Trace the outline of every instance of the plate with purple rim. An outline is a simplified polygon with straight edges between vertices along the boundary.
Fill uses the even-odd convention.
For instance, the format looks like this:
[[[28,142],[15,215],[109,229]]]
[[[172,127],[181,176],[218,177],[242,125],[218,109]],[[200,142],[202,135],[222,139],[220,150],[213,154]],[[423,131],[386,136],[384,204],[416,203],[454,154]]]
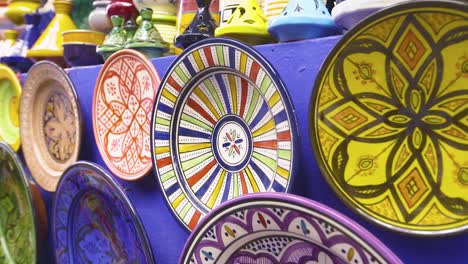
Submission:
[[[342,263],[358,264],[363,263],[402,263],[398,257],[372,234],[352,220],[333,209],[319,203],[296,195],[280,193],[258,193],[236,198],[221,205],[204,218],[194,230],[189,238],[181,255],[179,263],[224,263],[228,264],[241,263]]]
[[[121,186],[103,169],[94,163],[81,161],[69,167],[64,173],[58,185],[53,206],[52,227],[52,234],[54,242],[55,259],[57,263],[154,263],[151,247],[144,228],[131,202],[127,197]]]

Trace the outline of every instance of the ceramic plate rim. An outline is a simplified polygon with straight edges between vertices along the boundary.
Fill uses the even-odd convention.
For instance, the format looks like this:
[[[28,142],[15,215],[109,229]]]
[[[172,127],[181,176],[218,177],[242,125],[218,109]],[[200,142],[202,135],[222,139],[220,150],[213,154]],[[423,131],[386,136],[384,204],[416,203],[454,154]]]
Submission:
[[[6,80],[10,82],[12,87],[16,93],[19,101],[22,93],[21,84],[18,78],[15,73],[11,68],[6,65],[0,63],[0,81],[2,80]],[[19,150],[21,146],[21,142],[20,131],[18,131],[18,133],[17,138],[15,143],[11,145],[8,143],[16,153]],[[20,120],[19,115],[19,106],[18,109],[18,124]],[[1,133],[1,127],[0,129],[0,135]],[[19,125],[18,128],[19,130]]]
[[[59,180],[66,167],[74,162],[79,159],[81,148],[81,144],[83,141],[83,131],[82,133],[83,122],[80,102],[73,84],[67,72],[53,62],[47,61],[41,61],[34,64],[28,72],[25,80],[20,102],[20,133],[23,144],[23,153],[27,166],[31,169],[31,174],[37,183],[44,189],[50,192],[55,192]],[[77,117],[75,126],[76,130],[76,136],[75,149],[69,159],[61,164],[56,161],[54,166],[65,167],[62,171],[57,170],[49,165],[41,156],[42,152],[37,141],[32,139],[35,129],[27,129],[32,126],[33,112],[29,111],[36,101],[37,89],[41,88],[43,83],[49,80],[54,80],[61,84],[59,88],[65,93],[70,102],[71,109],[76,111],[72,113]],[[42,68],[47,68],[61,75],[57,76],[51,74],[42,76],[33,76],[36,80],[38,77],[40,81],[35,80],[31,81],[31,74]],[[52,170],[57,175],[51,175]],[[25,123],[30,119],[31,123]],[[63,77],[64,83],[60,82]],[[31,102],[31,106],[27,105]],[[48,159],[52,162],[52,159]]]
[[[186,55],[204,45],[219,45],[223,44],[238,47],[244,51],[249,50],[250,54],[260,61],[267,72],[278,85],[278,90],[286,104],[291,108],[285,110],[289,113],[290,128],[292,135],[291,141],[292,143],[292,149],[291,156],[292,156],[289,182],[284,192],[290,192],[294,185],[295,179],[298,175],[300,164],[299,142],[300,132],[298,128],[297,118],[295,113],[296,111],[290,95],[288,89],[281,78],[279,73],[268,60],[259,52],[255,49],[240,41],[228,38],[220,38],[214,37],[206,39],[200,41],[183,50],[183,52],[176,57],[168,67],[156,95],[151,120],[151,151],[153,168],[157,168],[154,149],[154,127],[156,115],[156,106],[159,102],[159,98],[162,92],[162,87],[166,82],[173,70],[186,56]],[[164,199],[165,204],[178,223],[186,230],[190,232],[190,229],[175,211],[172,207],[165,192],[158,170],[154,169],[153,175],[157,180],[158,185]]]
[[[393,14],[404,9],[415,8],[446,8],[451,9],[455,7],[468,9],[468,5],[464,5],[459,2],[451,0],[440,1],[432,0],[419,0],[414,2],[407,2],[400,4],[393,5],[367,17],[351,29],[338,41],[322,64],[314,82],[309,104],[308,118],[309,122],[309,136],[313,153],[322,176],[326,181],[328,185],[332,188],[334,194],[350,209],[359,216],[378,227],[383,227],[388,230],[395,231],[401,234],[416,236],[443,236],[454,235],[468,231],[468,226],[441,230],[418,230],[396,226],[378,219],[356,207],[354,203],[341,195],[341,192],[331,179],[333,176],[328,173],[326,166],[324,166],[315,138],[315,130],[312,126],[317,122],[314,111],[318,95],[318,88],[326,70],[325,66],[330,64],[335,57],[329,54],[337,54],[348,40],[355,37],[358,32],[368,26],[369,22],[381,19],[385,16]]]
[[[129,49],[122,49],[112,54],[105,62],[102,66],[100,70],[97,78],[95,83],[92,102],[92,111],[91,115],[94,140],[100,155],[102,159],[110,171],[116,176],[120,178],[125,180],[132,181],[140,179],[144,177],[150,173],[153,168],[155,168],[153,162],[148,162],[145,169],[140,172],[135,174],[131,174],[123,172],[117,169],[102,151],[106,148],[98,141],[97,132],[97,125],[95,116],[96,114],[96,100],[99,88],[103,78],[104,71],[108,69],[111,64],[117,59],[121,56],[128,56],[135,57],[139,60],[143,61],[146,69],[151,71],[159,82],[155,84],[157,86],[153,100],[152,105],[154,105],[159,89],[160,85],[162,82],[159,73],[155,67],[149,59],[143,54],[135,50]],[[148,131],[150,135],[152,131]],[[151,122],[150,124],[150,130],[151,128]]]
[[[60,179],[58,186],[59,188],[62,182],[69,177],[68,174],[76,170],[88,169],[93,171],[94,173],[100,177],[92,177],[99,182],[103,182],[112,190],[113,190],[116,197],[120,199],[124,206],[128,211],[138,236],[144,244],[142,246],[143,252],[147,260],[150,260],[150,263],[154,263],[155,259],[152,250],[151,244],[144,226],[138,213],[130,199],[127,195],[123,188],[104,168],[97,164],[89,161],[82,160],[76,162],[67,168]],[[57,203],[58,205],[57,196],[59,192],[53,197],[51,209],[51,232],[53,248],[55,249],[56,245],[56,227],[55,223],[57,216]],[[54,260],[56,260],[56,253],[54,250]],[[67,219],[69,219],[69,211],[68,209],[67,214]],[[58,187],[58,191],[61,191]],[[75,199],[75,195],[72,199]],[[66,226],[68,227],[68,222]]]
[[[179,259],[179,263],[184,263],[183,261],[188,257],[188,253],[193,251],[194,247],[200,241],[194,241],[198,236],[206,231],[208,227],[206,226],[209,222],[213,225],[228,216],[231,208],[236,205],[240,205],[244,208],[247,208],[251,202],[259,203],[264,201],[285,203],[292,208],[294,206],[299,207],[304,210],[309,210],[332,219],[343,228],[346,229],[358,237],[370,247],[381,254],[384,259],[391,260],[389,263],[402,263],[398,256],[380,240],[378,238],[355,221],[334,209],[324,204],[318,202],[298,195],[287,193],[272,193],[255,193],[237,197],[224,203],[207,214],[199,223],[189,236],[184,246]],[[217,218],[216,221],[211,222],[212,218]],[[304,212],[294,209],[294,211],[303,213]],[[252,208],[259,208],[253,205]],[[322,247],[328,248],[324,244]]]

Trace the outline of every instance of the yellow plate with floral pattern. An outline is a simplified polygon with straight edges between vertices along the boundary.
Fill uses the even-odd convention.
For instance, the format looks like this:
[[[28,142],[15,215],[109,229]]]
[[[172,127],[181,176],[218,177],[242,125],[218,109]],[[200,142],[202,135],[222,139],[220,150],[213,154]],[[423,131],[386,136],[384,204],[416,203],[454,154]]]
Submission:
[[[21,85],[14,71],[4,65],[0,64],[0,141],[4,141],[10,145],[14,151],[18,150],[20,146],[19,117],[19,104],[21,92]]]
[[[460,232],[468,230],[468,22],[468,5],[454,2],[426,1],[398,5],[382,11],[370,17],[351,30],[337,45],[326,60],[316,81],[310,108],[312,145],[323,174],[339,196],[352,208],[372,221],[384,226],[401,232],[422,235],[439,235]]]

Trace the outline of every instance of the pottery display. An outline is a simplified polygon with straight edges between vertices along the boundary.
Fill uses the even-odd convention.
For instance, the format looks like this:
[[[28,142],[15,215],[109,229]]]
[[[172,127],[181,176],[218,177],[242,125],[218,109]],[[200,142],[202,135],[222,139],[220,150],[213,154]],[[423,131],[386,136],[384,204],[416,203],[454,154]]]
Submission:
[[[364,228],[347,217],[331,208],[314,201],[290,194],[270,193],[263,194],[252,194],[237,198],[224,204],[212,211],[192,233],[188,239],[179,260],[180,264],[191,263],[195,264],[210,263],[337,263],[341,264],[350,263],[380,263],[399,264],[403,263],[396,255],[374,236]]]
[[[110,32],[112,28],[112,24],[110,19],[107,15],[107,7],[110,3],[110,0],[94,0],[93,3],[93,8],[94,8],[91,12],[88,17],[88,21],[89,27],[93,30],[102,32],[106,34]]]
[[[64,173],[58,186],[52,209],[53,226],[51,235],[54,241],[55,263],[155,263],[150,244],[140,219],[134,207],[122,188],[109,173],[94,163],[80,161],[69,167]]]
[[[199,6],[196,0],[178,0],[178,4],[177,27],[176,36],[183,34],[194,19],[196,14],[199,10]],[[219,25],[219,0],[212,0],[207,4],[202,2],[200,6],[204,7],[208,6],[209,11],[211,18],[215,21],[215,25]],[[180,49],[176,49],[176,54],[179,54],[183,51]]]
[[[125,47],[137,50],[145,55],[149,58],[161,57],[164,53],[168,51],[169,45],[162,38],[158,31],[154,26],[151,20],[153,11],[150,8],[141,10],[140,14],[142,18],[141,26],[139,26],[132,39],[128,40]]]
[[[81,30],[72,30],[63,32],[63,36],[64,58],[68,65],[72,67],[83,66],[95,65],[103,63],[103,58],[97,52],[97,46],[102,44],[105,38],[105,34],[97,31],[87,30],[79,29]]]
[[[21,90],[21,85],[19,80],[15,73],[8,67],[0,63],[0,140],[10,145],[14,151],[18,151],[20,147],[19,115],[19,110]]]
[[[0,263],[37,263],[42,252],[43,242],[47,237],[47,222],[46,209],[41,196],[34,183],[30,182],[25,174],[23,166],[19,158],[8,145],[0,141],[0,231],[0,239],[1,243],[0,252]]]
[[[227,37],[240,40],[250,45],[257,45],[272,42],[272,38],[268,32],[267,27],[267,20],[257,0],[243,0],[236,9],[227,22],[216,29],[215,34],[216,37]]]
[[[267,30],[281,42],[291,41],[315,38],[341,34],[341,31],[336,26],[323,2],[316,0],[315,2],[306,0],[291,0],[279,16],[270,21]]]
[[[73,6],[73,8],[71,12],[71,16],[74,22],[80,30],[81,29],[89,29],[89,16],[91,12],[93,9],[93,1],[87,0],[72,0]]]
[[[159,75],[152,64],[142,53],[129,49],[124,49],[112,55],[103,66],[99,74],[94,91],[92,114],[94,137],[100,154],[104,162],[114,175],[126,180],[136,180],[148,174],[153,167],[151,159],[150,144],[150,117],[156,92],[160,83]]]
[[[163,41],[167,42],[169,45],[169,51],[164,55],[168,55],[175,54],[175,50],[174,39],[175,38],[177,29],[176,26],[177,17],[176,16],[164,15],[153,15],[152,21],[155,28],[157,29],[161,36]]]
[[[111,0],[111,2],[107,7],[107,13],[108,17],[111,17],[115,15],[123,17],[123,18],[125,22],[129,20],[135,20],[138,15],[138,11],[132,1],[133,0]]]
[[[127,36],[126,31],[122,29],[124,22],[124,18],[119,16],[115,15],[111,17],[113,27],[110,33],[106,35],[103,44],[97,47],[97,53],[103,57],[104,61],[108,58],[114,53],[124,48],[127,41]]]
[[[55,0],[53,4],[56,14],[52,20],[36,42],[27,53],[26,56],[35,60],[42,60],[47,59],[53,61],[59,65],[66,66],[63,57],[63,45],[62,47],[63,40],[62,33],[68,30],[72,30],[77,28],[70,16],[70,13],[72,9],[72,3],[66,0]]]
[[[10,0],[9,4],[8,5],[4,14],[10,21],[17,25],[21,25],[24,24],[24,15],[33,13],[40,5],[40,0]]]
[[[55,192],[59,180],[64,170],[78,159],[81,146],[82,126],[80,105],[73,85],[67,74],[60,67],[49,61],[42,61],[34,65],[28,73],[24,83],[20,104],[20,130],[23,155],[34,179],[42,188],[50,192]]]
[[[465,127],[468,95],[467,79],[468,75],[468,39],[460,34],[468,27],[468,5],[456,2],[418,1],[390,7],[367,18],[357,25],[340,40],[324,62],[315,83],[310,108],[310,126],[312,147],[322,174],[336,193],[348,206],[367,219],[383,227],[409,234],[431,236],[468,232],[468,210],[467,145],[468,131]]]
[[[204,39],[213,37],[217,24],[215,20],[212,17],[209,10],[211,0],[197,0],[198,10],[190,24],[186,28],[182,34],[177,36],[174,40],[175,46],[181,49],[184,49],[195,43]],[[179,13],[179,17],[181,16]]]
[[[144,8],[150,8],[154,11],[153,16],[162,15],[166,15],[173,16],[177,15],[177,0],[133,0],[133,2],[135,6],[138,10],[140,10]]]
[[[234,40],[213,38],[201,41],[185,50],[173,63],[167,72],[157,93],[152,115],[151,138],[151,151],[157,180],[168,206],[183,226],[189,230],[193,230],[200,220],[215,207],[229,199],[249,193],[264,192],[285,192],[289,190],[291,181],[297,173],[298,165],[297,159],[298,141],[296,120],[288,92],[274,69],[257,51],[242,43]]]
[[[364,19],[364,18],[377,12],[380,10],[396,4],[407,2],[412,2],[408,0],[346,0],[348,1],[343,1],[335,6],[332,11],[331,14],[336,25],[344,29],[350,29]]]

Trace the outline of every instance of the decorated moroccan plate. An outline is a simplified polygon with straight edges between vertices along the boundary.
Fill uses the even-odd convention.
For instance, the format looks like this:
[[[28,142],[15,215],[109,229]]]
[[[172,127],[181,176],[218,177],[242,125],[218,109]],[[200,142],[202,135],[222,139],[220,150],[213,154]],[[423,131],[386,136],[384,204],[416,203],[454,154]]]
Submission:
[[[122,189],[107,172],[100,167],[92,163],[80,161],[69,167],[63,174],[58,186],[53,206],[53,217],[52,234],[54,241],[56,263],[154,263],[151,248],[144,229],[134,208]]]
[[[30,186],[25,174],[21,163],[9,145],[0,141],[0,263],[24,263],[33,264],[38,262],[39,249],[37,242],[45,238],[47,222],[46,224],[45,207],[40,196],[36,196],[34,191],[37,191],[34,185]]]
[[[192,263],[196,264],[211,263],[233,264],[238,263],[348,263],[354,264],[361,263],[390,263],[394,264],[403,263],[387,247],[365,229],[350,219],[332,209],[321,204],[295,195],[275,193],[247,195],[228,202],[217,208],[207,215],[191,234],[182,253],[179,263]]]
[[[19,106],[21,91],[21,85],[15,73],[7,66],[0,64],[0,141],[3,141],[7,143],[16,151],[19,149],[20,145],[19,116]]]
[[[20,132],[23,145],[22,150],[27,164],[36,182],[45,190],[53,192],[64,170],[78,159],[81,145],[81,111],[74,87],[66,72],[58,66],[52,62],[44,61],[34,65],[28,73],[24,85],[20,105]]]
[[[115,53],[106,62],[100,71],[94,92],[92,117],[95,140],[102,158],[109,169],[117,176],[126,180],[135,180],[148,174],[152,167],[150,148],[150,119],[155,96],[160,83],[160,78],[153,65],[143,54],[133,50],[126,49]]]
[[[468,230],[468,34],[463,34],[468,26],[468,5],[454,2],[426,1],[394,6],[370,17],[354,28],[341,40],[327,58],[317,79],[311,101],[310,117],[311,140],[315,154],[323,174],[339,196],[352,208],[372,221],[384,226],[401,232],[424,235],[438,235],[459,232]]]
[[[291,181],[296,171],[297,131],[293,108],[286,89],[271,65],[255,50],[237,41],[226,39],[210,39],[198,43],[185,50],[176,60],[169,69],[158,92],[153,114],[152,129],[152,150],[156,175],[169,206],[183,225],[191,231],[203,216],[222,202],[243,194],[268,191],[285,192],[289,190]]]

